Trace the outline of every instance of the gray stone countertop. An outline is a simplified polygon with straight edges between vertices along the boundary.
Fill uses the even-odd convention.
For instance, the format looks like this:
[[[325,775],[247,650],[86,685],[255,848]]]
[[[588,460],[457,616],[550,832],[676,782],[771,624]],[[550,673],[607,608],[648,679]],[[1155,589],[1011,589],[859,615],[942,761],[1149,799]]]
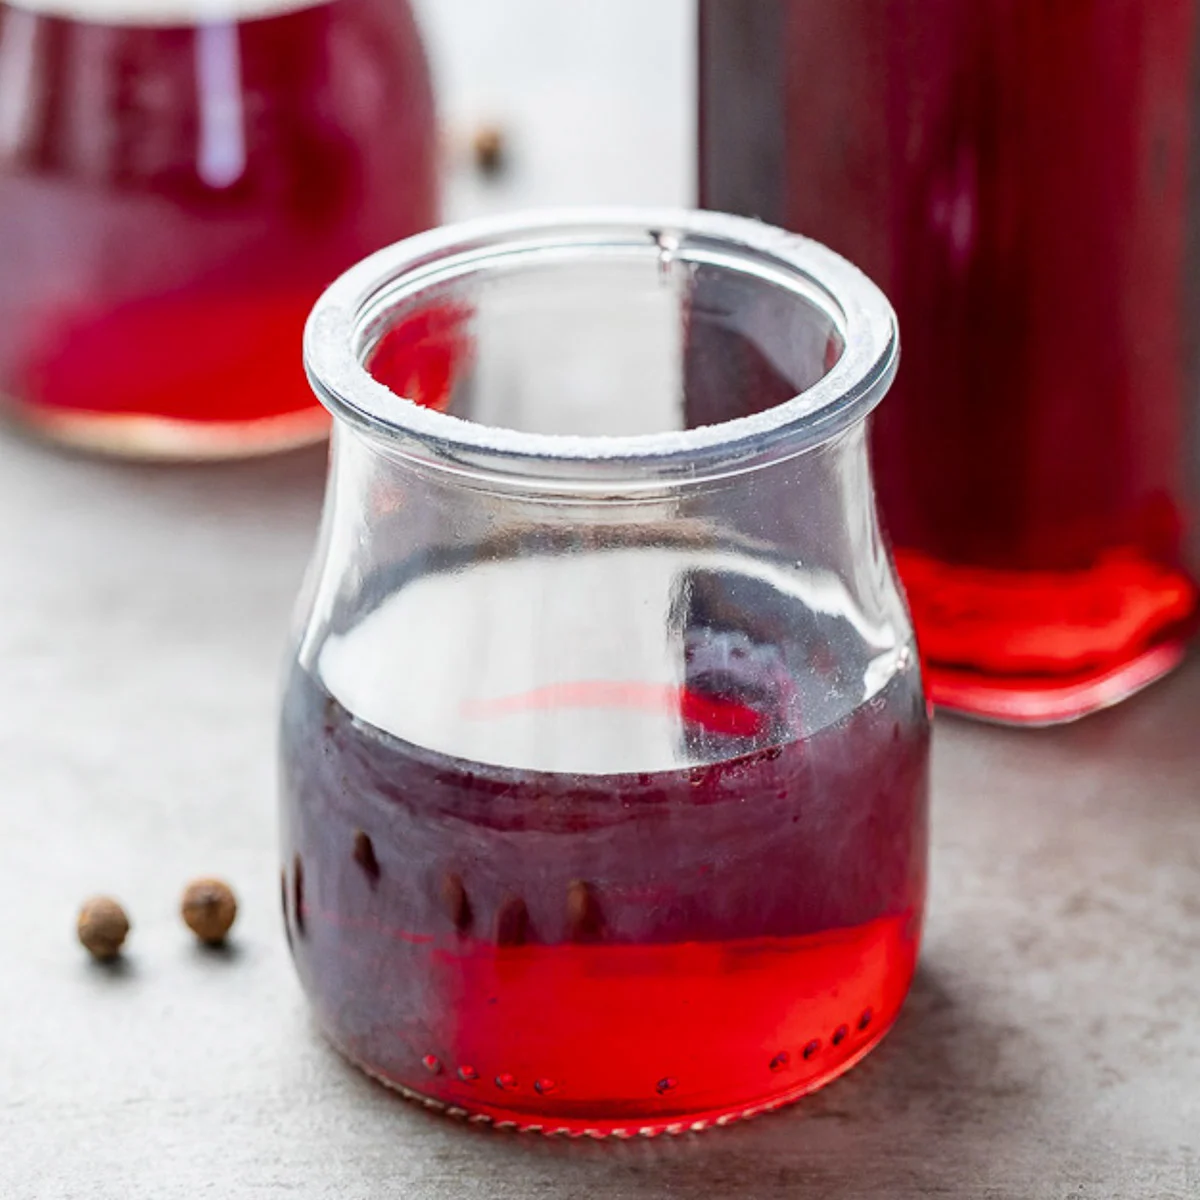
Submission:
[[[1119,708],[1058,731],[1017,732],[939,719],[935,741],[933,890],[923,962],[906,1012],[880,1049],[846,1077],[794,1108],[741,1126],[655,1142],[581,1144],[477,1131],[407,1105],[345,1066],[314,1031],[288,961],[278,917],[272,746],[276,687],[289,611],[310,544],[323,481],[323,453],[309,452],[254,464],[182,469],[122,466],[72,458],[5,436],[0,448],[0,1196],[168,1200],[174,1197],[402,1197],[413,1200],[641,1197],[974,1198],[1195,1200],[1200,1184],[1200,662]],[[202,872],[229,876],[244,901],[235,943],[224,956],[193,948],[175,913],[183,882]],[[123,970],[94,968],[72,938],[77,902],[98,889],[119,894],[136,922]]]

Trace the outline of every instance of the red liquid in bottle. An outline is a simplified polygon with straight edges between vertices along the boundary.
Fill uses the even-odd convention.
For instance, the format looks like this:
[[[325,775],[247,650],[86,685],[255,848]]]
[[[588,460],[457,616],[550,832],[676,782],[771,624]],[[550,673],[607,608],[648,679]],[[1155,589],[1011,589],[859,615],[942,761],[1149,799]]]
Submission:
[[[300,338],[306,314],[322,288],[357,258],[436,221],[435,130],[427,67],[412,16],[403,0],[343,0],[223,21],[144,25],[117,20],[103,0],[79,0],[80,13],[101,4],[95,21],[0,5],[0,47],[9,51],[0,110],[0,392],[0,405],[19,420],[64,441],[121,453],[173,457],[248,454],[311,440],[324,434],[328,419],[311,397],[300,362]]]
[[[518,691],[503,687],[502,648],[468,656],[478,672],[490,671],[497,699],[444,709],[454,720],[430,716],[425,682],[442,680],[433,662],[386,682],[401,624],[377,628],[356,669],[394,699],[354,716],[333,692],[348,685],[346,650],[322,655],[335,684],[296,669],[283,714],[284,908],[294,959],[323,1027],[344,1053],[384,1081],[457,1112],[529,1129],[597,1134],[678,1131],[777,1106],[823,1084],[855,1063],[893,1023],[914,971],[925,888],[928,725],[911,653],[890,681],[837,719],[798,735],[794,721],[847,674],[828,641],[814,634],[814,674],[793,678],[776,648],[696,618],[684,636],[687,666],[680,687],[586,679]],[[393,702],[430,741],[467,745],[474,724],[507,717],[512,735],[485,741],[509,762],[485,762],[427,748],[380,727],[394,717]],[[675,721],[674,768],[621,770],[622,756],[653,751],[646,729],[669,717]],[[521,610],[508,568],[498,569],[476,593]],[[619,765],[615,771],[526,768],[512,762],[527,752],[545,762]],[[456,615],[455,576],[447,571],[435,604],[445,621]],[[619,709],[628,714],[627,734],[605,740],[587,724],[612,726]],[[430,622],[413,645],[441,636]],[[532,670],[526,646],[510,660]],[[461,627],[456,641],[470,643],[477,630]]]
[[[773,184],[738,201],[830,245],[858,263],[886,289],[899,314],[905,351],[897,382],[874,418],[875,471],[881,502],[911,604],[934,701],[993,718],[1032,721],[1067,719],[1124,696],[1174,666],[1195,623],[1198,590],[1187,568],[1189,442],[1195,410],[1193,264],[1188,244],[1194,217],[1194,54],[1200,30],[1192,0],[1148,4],[1012,3],[1007,0],[787,1],[756,35],[766,119],[779,138]],[[706,203],[724,206],[723,172],[732,142],[718,127],[724,88],[738,87],[736,42],[708,26]],[[718,25],[732,9],[713,0],[706,19]]]

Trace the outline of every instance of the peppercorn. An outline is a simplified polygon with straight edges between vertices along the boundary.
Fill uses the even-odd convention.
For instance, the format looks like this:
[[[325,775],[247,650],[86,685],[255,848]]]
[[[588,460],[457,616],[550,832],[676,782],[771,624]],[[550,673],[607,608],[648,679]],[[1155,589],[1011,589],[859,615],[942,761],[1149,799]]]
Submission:
[[[472,140],[473,155],[477,169],[485,176],[495,176],[503,171],[507,163],[507,149],[504,131],[499,126],[488,124],[482,126],[476,131]]]
[[[460,934],[470,931],[473,920],[473,912],[470,900],[460,875],[448,872],[442,879],[441,892],[444,906],[454,926]]]
[[[182,898],[181,913],[186,924],[201,941],[210,945],[217,945],[224,940],[235,920],[237,912],[237,901],[231,888],[221,880],[210,878],[194,880],[187,887]]]
[[[118,956],[131,926],[127,915],[118,901],[106,896],[97,896],[86,901],[81,908],[77,920],[77,935],[82,945],[99,961],[110,961]]]
[[[603,914],[594,891],[585,881],[575,880],[568,886],[566,900],[567,931],[569,939],[580,942],[597,940],[601,934],[603,927]]]
[[[502,946],[514,946],[524,944],[529,938],[529,928],[530,922],[528,909],[524,900],[518,895],[510,894],[505,897],[498,909],[496,923],[496,942]]]

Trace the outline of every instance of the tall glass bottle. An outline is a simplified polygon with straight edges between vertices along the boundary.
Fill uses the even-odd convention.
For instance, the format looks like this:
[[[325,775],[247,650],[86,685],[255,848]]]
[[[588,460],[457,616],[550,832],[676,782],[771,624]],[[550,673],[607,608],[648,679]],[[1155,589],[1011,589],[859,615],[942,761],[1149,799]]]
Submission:
[[[429,73],[407,0],[19,0],[0,7],[0,412],[57,440],[118,454],[186,458],[251,454],[323,437],[328,422],[305,385],[296,354],[305,315],[326,282],[363,254],[436,222],[435,129]]]
[[[881,501],[912,607],[935,701],[977,715],[1027,722],[1065,720],[1120,698],[1174,666],[1194,622],[1198,595],[1190,573],[1188,485],[1195,465],[1197,258],[1198,7],[1195,1],[1014,3],[1004,0],[702,0],[702,193],[706,205],[760,214],[823,240],[866,268],[893,298],[906,334],[905,363],[873,434]]]

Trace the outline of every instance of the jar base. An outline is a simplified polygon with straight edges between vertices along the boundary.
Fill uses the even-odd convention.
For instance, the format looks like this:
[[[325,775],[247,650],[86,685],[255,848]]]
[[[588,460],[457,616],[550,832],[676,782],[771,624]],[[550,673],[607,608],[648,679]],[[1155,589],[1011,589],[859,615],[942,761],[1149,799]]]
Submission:
[[[1183,638],[1150,648],[1130,661],[1080,681],[989,678],[967,671],[926,663],[926,686],[935,708],[995,724],[1030,727],[1066,724],[1123,701],[1177,669],[1187,654],[1187,640]]]
[[[1021,725],[1050,725],[1072,721],[1125,699],[1174,669],[1181,661],[1200,614],[1200,591],[1186,573],[1132,546],[1112,548],[1089,567],[1059,571],[1003,569],[946,563],[908,550],[896,555],[914,618],[931,702],[939,708],[994,722]]]
[[[0,408],[7,423],[43,441],[89,454],[140,461],[191,462],[244,459],[286,452],[321,442],[329,436],[330,420],[326,411],[315,404],[293,412],[242,421],[196,422],[143,414],[113,414],[50,409],[4,398]]]
[[[750,1105],[677,1114],[614,1118],[564,1118],[489,1105],[468,1108],[433,1097],[393,1078],[366,1063],[318,1021],[317,1026],[330,1045],[353,1066],[404,1099],[451,1118],[504,1131],[576,1138],[627,1140],[636,1137],[676,1136],[733,1124],[784,1108],[819,1090],[849,1071],[877,1047],[892,1029],[899,1014],[899,1010],[887,1021],[881,1022],[877,1031],[829,1070],[794,1087]]]

